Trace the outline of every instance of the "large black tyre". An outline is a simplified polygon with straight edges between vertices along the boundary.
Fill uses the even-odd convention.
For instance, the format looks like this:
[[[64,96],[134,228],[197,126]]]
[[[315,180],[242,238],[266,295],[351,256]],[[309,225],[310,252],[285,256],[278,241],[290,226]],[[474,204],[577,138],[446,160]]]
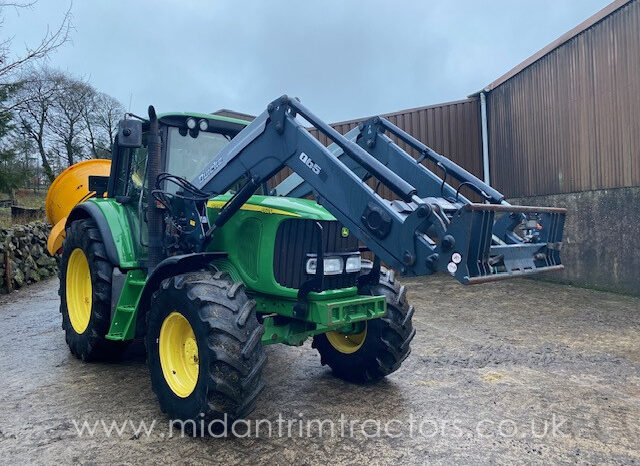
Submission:
[[[260,340],[265,330],[257,321],[254,301],[247,297],[242,283],[233,282],[227,272],[197,271],[183,274],[164,280],[153,296],[152,303],[146,319],[147,331],[145,339],[152,386],[162,409],[172,421],[180,421],[187,432],[203,435],[209,432],[209,424],[219,428],[225,421],[228,427],[235,420],[245,418],[255,407],[257,397],[263,388],[262,371],[267,358]],[[172,342],[170,320],[184,318],[190,326],[197,346],[194,359],[198,368],[192,380],[193,385],[186,389],[172,378],[180,375],[172,365],[176,362],[168,359],[167,346]],[[183,345],[185,353],[191,343]]]
[[[314,337],[312,345],[320,353],[322,365],[328,365],[336,376],[350,382],[365,383],[377,381],[397,370],[411,352],[410,343],[416,332],[412,325],[413,307],[407,303],[405,287],[395,282],[394,272],[383,268],[378,285],[370,286],[364,291],[372,295],[386,296],[387,312],[386,316],[366,321],[366,330],[361,334],[362,339],[347,352],[341,351],[335,343],[336,334],[319,334]],[[363,261],[362,275],[371,271],[372,263]]]
[[[66,335],[66,341],[72,354],[84,361],[104,360],[117,358],[127,346],[126,342],[109,341],[104,338],[109,329],[111,312],[111,285],[113,267],[107,257],[101,233],[92,219],[81,219],[73,222],[67,230],[60,262],[59,273],[60,284],[59,288],[60,302],[60,311],[62,315],[62,326]],[[74,300],[78,293],[85,294],[86,308]],[[79,272],[78,263],[84,270]]]

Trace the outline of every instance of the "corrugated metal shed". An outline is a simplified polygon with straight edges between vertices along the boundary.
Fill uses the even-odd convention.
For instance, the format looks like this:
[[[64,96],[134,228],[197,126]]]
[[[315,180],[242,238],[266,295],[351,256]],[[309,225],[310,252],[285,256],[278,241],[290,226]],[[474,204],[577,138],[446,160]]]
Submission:
[[[618,0],[490,85],[488,97],[489,145],[492,184],[508,196],[528,196],[640,185],[640,2],[636,0]]]

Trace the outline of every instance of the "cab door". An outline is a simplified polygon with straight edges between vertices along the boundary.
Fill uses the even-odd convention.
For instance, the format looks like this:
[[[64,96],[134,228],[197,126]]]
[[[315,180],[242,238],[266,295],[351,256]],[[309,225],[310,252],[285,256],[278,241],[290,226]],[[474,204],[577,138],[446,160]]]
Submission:
[[[112,156],[112,164],[107,196],[114,199],[125,210],[136,251],[136,257],[143,260],[146,255],[147,225],[144,217],[147,203],[148,191],[146,187],[146,172],[147,152],[146,137],[143,137],[142,147],[121,147],[116,142]]]

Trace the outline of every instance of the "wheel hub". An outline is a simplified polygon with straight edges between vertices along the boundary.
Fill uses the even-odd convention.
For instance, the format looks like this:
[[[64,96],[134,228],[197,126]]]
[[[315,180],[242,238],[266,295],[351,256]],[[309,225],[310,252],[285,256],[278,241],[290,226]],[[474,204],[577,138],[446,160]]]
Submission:
[[[188,320],[179,312],[173,310],[165,319],[161,327],[158,341],[161,366],[166,383],[175,394],[182,398],[188,397],[196,387],[199,371],[199,360],[198,347],[194,332]]]
[[[68,261],[66,275],[66,295],[67,309],[70,322],[76,333],[80,334],[84,333],[88,326],[90,321],[92,305],[92,285],[89,265],[86,256],[81,248],[77,248],[72,251]]]
[[[363,330],[358,333],[344,333],[337,331],[327,332],[326,336],[330,344],[338,351],[345,354],[349,354],[354,353],[362,347],[366,338],[367,331],[366,322]]]
[[[198,352],[196,340],[192,338],[188,338],[185,343],[184,350],[185,360],[191,364],[198,364]]]

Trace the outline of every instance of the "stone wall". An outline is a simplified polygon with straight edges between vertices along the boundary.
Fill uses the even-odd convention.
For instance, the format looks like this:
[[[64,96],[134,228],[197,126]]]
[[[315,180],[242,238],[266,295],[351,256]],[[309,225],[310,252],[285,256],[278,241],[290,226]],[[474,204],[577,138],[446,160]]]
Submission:
[[[49,255],[46,249],[46,245],[50,227],[46,222],[37,221],[24,225],[15,226],[7,229],[0,229],[0,293],[4,293],[58,274],[57,260]]]
[[[557,273],[541,274],[539,278],[585,287],[640,296],[640,187],[631,187],[512,199],[508,201],[515,204],[565,207],[568,211],[566,219],[563,249],[561,255],[566,270]]]

